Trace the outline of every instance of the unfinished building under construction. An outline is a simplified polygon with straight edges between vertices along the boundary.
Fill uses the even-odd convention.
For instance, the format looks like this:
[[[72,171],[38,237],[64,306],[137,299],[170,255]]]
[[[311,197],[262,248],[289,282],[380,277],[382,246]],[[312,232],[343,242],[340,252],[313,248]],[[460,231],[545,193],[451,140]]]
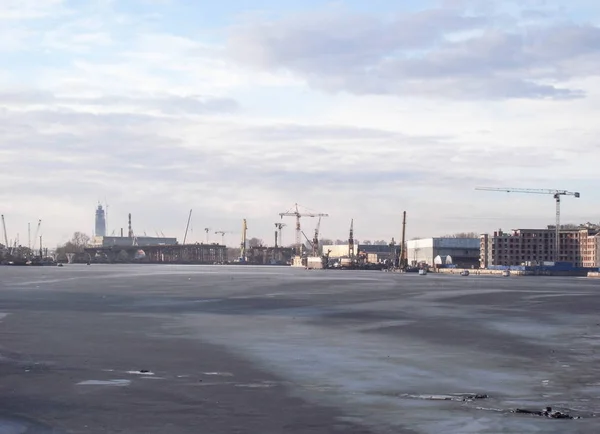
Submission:
[[[118,246],[100,247],[89,247],[85,249],[90,261],[95,262],[120,263],[189,264],[223,264],[227,262],[227,250],[226,246],[215,244],[186,244],[182,245],[177,244],[173,245]]]

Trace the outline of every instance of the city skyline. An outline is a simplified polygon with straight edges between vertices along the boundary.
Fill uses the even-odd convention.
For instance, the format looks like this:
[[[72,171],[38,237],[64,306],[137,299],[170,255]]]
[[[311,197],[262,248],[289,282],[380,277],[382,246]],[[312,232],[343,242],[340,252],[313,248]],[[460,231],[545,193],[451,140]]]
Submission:
[[[490,232],[523,227],[544,228],[555,220],[552,197],[475,192],[477,186],[563,189],[582,192],[579,200],[563,199],[562,223],[599,222],[595,176],[600,157],[594,113],[600,106],[600,5],[590,1],[409,1],[399,5],[392,0],[332,2],[312,0],[298,4],[259,0],[248,10],[240,0],[201,5],[177,0],[72,1],[66,0],[11,1],[0,3],[0,51],[9,66],[0,69],[0,183],[0,201],[10,238],[26,239],[27,224],[43,220],[41,231],[49,247],[67,241],[75,230],[91,234],[94,229],[94,207],[99,196],[111,203],[107,234],[127,227],[127,214],[132,212],[134,232],[161,233],[182,240],[189,209],[194,209],[192,242],[205,240],[205,229],[241,232],[242,218],[248,219],[248,235],[272,242],[275,221],[296,202],[331,216],[321,221],[323,238],[345,239],[353,217],[357,239],[400,239],[402,210],[408,212],[407,237],[426,237],[458,232]],[[293,243],[293,222],[290,217],[284,230],[284,244]],[[314,231],[316,219],[303,219],[304,231]]]

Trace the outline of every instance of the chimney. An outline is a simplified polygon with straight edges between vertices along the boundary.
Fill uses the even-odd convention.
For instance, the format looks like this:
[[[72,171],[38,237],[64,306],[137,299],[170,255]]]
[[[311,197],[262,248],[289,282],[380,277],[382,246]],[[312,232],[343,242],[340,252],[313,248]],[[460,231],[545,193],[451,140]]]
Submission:
[[[121,228],[120,235],[122,239],[123,236],[123,228]]]
[[[130,212],[128,215],[128,236],[129,238],[133,238],[132,223],[132,217]]]

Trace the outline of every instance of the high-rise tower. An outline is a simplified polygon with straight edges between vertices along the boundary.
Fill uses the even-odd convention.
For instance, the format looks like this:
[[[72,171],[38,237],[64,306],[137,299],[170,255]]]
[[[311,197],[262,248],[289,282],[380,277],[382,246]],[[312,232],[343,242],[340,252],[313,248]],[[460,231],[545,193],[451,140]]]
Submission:
[[[105,212],[102,206],[102,205],[99,204],[97,210],[96,209],[95,226],[95,235],[98,236],[102,236],[102,237],[106,236],[106,223]]]

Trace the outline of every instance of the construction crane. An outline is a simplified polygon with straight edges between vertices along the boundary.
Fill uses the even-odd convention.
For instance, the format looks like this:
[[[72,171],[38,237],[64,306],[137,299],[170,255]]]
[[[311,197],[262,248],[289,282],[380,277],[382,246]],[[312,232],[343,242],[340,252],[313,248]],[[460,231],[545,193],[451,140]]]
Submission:
[[[287,226],[286,224],[282,223],[275,223],[276,230],[275,235],[275,248],[279,247],[278,246],[278,237],[279,239],[279,246],[280,244],[282,248],[283,247],[282,238],[282,228]]]
[[[279,213],[281,218],[286,217],[296,217],[296,237],[295,242],[298,250],[297,254],[301,255],[302,253],[301,231],[300,218],[303,217],[327,217],[330,215],[323,213],[301,213],[298,208],[297,202],[293,208],[283,213]]]
[[[319,217],[317,225],[315,229],[314,236],[312,244],[313,253],[313,257],[318,255],[319,241],[319,233],[321,221],[321,217]]]
[[[499,188],[479,187],[475,190],[515,193],[540,194],[547,194],[552,195],[555,200],[556,206],[556,211],[555,218],[556,216],[555,231],[555,249],[554,256],[555,262],[559,262],[560,258],[560,210],[561,196],[573,196],[577,198],[581,197],[579,192],[570,192],[565,190],[545,189],[506,188]]]
[[[190,210],[187,222],[185,233],[183,241],[184,246],[185,245],[187,238],[187,236],[191,219],[192,215],[192,209],[190,209]]]
[[[207,227],[203,229],[206,233],[206,243],[209,244],[209,231],[212,229]]]
[[[2,214],[1,217],[3,228],[4,239],[5,247],[9,252],[10,254],[10,248],[8,240],[6,227],[4,214],[3,216]]]
[[[304,237],[309,245],[312,247],[314,252],[314,246],[313,241],[310,240],[304,232],[305,231],[301,231],[301,233]]]
[[[222,239],[222,245],[225,245],[225,234],[227,234],[231,232],[223,231],[215,231],[215,234],[220,234]]]

